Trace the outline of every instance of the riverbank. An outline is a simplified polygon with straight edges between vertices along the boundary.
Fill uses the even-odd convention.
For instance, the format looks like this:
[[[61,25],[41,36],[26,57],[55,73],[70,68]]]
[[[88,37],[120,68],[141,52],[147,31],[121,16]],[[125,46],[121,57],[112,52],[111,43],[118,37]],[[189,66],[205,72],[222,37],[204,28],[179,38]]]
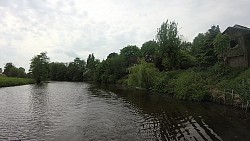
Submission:
[[[150,71],[150,66],[144,67],[141,65],[137,65],[139,69],[135,68],[135,69],[140,71],[133,71],[129,74],[127,79],[122,80],[123,84],[132,86],[145,88],[152,91],[169,94],[178,99],[186,100],[191,101],[210,101],[227,105],[232,105],[238,107],[242,107],[246,109],[249,107],[250,101],[250,68],[224,68],[220,66],[214,66],[210,68],[200,68],[196,67],[185,70],[181,70],[169,71],[160,72],[152,69]]]
[[[21,85],[32,84],[36,82],[32,79],[25,78],[9,77],[0,76],[0,87],[4,87],[15,86]]]

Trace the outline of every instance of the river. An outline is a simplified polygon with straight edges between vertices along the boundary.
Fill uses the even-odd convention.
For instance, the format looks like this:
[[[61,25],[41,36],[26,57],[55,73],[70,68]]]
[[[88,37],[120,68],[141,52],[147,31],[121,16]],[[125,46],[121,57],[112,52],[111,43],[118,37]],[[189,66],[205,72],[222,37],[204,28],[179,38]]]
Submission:
[[[245,141],[250,140],[250,115],[241,110],[212,103],[200,103],[181,101],[162,94],[153,93],[149,93],[143,90],[122,87],[111,85],[101,85],[84,83],[60,82],[53,82],[48,84],[38,85],[28,85],[12,87],[0,88],[0,140],[9,140],[54,141],[109,140],[126,140],[130,141],[137,140],[182,140],[199,141],[206,140]]]

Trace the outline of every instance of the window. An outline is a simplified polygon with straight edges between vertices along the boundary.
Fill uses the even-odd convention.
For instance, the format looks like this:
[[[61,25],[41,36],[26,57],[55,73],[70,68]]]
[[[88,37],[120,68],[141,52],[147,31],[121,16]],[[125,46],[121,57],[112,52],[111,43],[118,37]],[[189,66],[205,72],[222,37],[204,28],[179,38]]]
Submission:
[[[231,40],[230,43],[230,47],[233,48],[237,46],[238,45],[238,41],[236,40]]]

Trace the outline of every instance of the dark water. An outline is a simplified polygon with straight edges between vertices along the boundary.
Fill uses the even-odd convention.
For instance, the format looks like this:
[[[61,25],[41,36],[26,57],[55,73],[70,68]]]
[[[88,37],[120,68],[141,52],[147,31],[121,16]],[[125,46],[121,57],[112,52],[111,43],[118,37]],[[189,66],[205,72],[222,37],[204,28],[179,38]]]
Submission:
[[[42,140],[49,141],[51,140],[62,141],[99,140],[187,140],[196,141],[209,140],[219,140],[246,141],[250,140],[250,119],[249,115],[240,110],[235,109],[215,104],[207,103],[193,103],[176,100],[170,97],[160,94],[150,94],[142,90],[111,86],[100,86],[93,84],[61,82],[56,82],[42,85],[29,85],[4,88],[0,88],[0,140],[14,140],[18,139],[25,140]]]

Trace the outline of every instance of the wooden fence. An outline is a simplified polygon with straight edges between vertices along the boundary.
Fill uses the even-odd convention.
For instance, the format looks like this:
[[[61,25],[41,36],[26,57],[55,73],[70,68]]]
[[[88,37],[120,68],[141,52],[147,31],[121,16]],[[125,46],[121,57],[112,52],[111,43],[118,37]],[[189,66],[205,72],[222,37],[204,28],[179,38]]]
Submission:
[[[250,105],[250,100],[243,100],[241,96],[236,91],[232,89],[232,90],[225,89],[222,91],[218,89],[210,89],[210,91],[211,97],[214,102],[220,102],[220,103],[232,105],[236,107],[240,107],[246,109],[244,110],[248,110],[248,108]],[[249,93],[250,95],[250,92]]]

